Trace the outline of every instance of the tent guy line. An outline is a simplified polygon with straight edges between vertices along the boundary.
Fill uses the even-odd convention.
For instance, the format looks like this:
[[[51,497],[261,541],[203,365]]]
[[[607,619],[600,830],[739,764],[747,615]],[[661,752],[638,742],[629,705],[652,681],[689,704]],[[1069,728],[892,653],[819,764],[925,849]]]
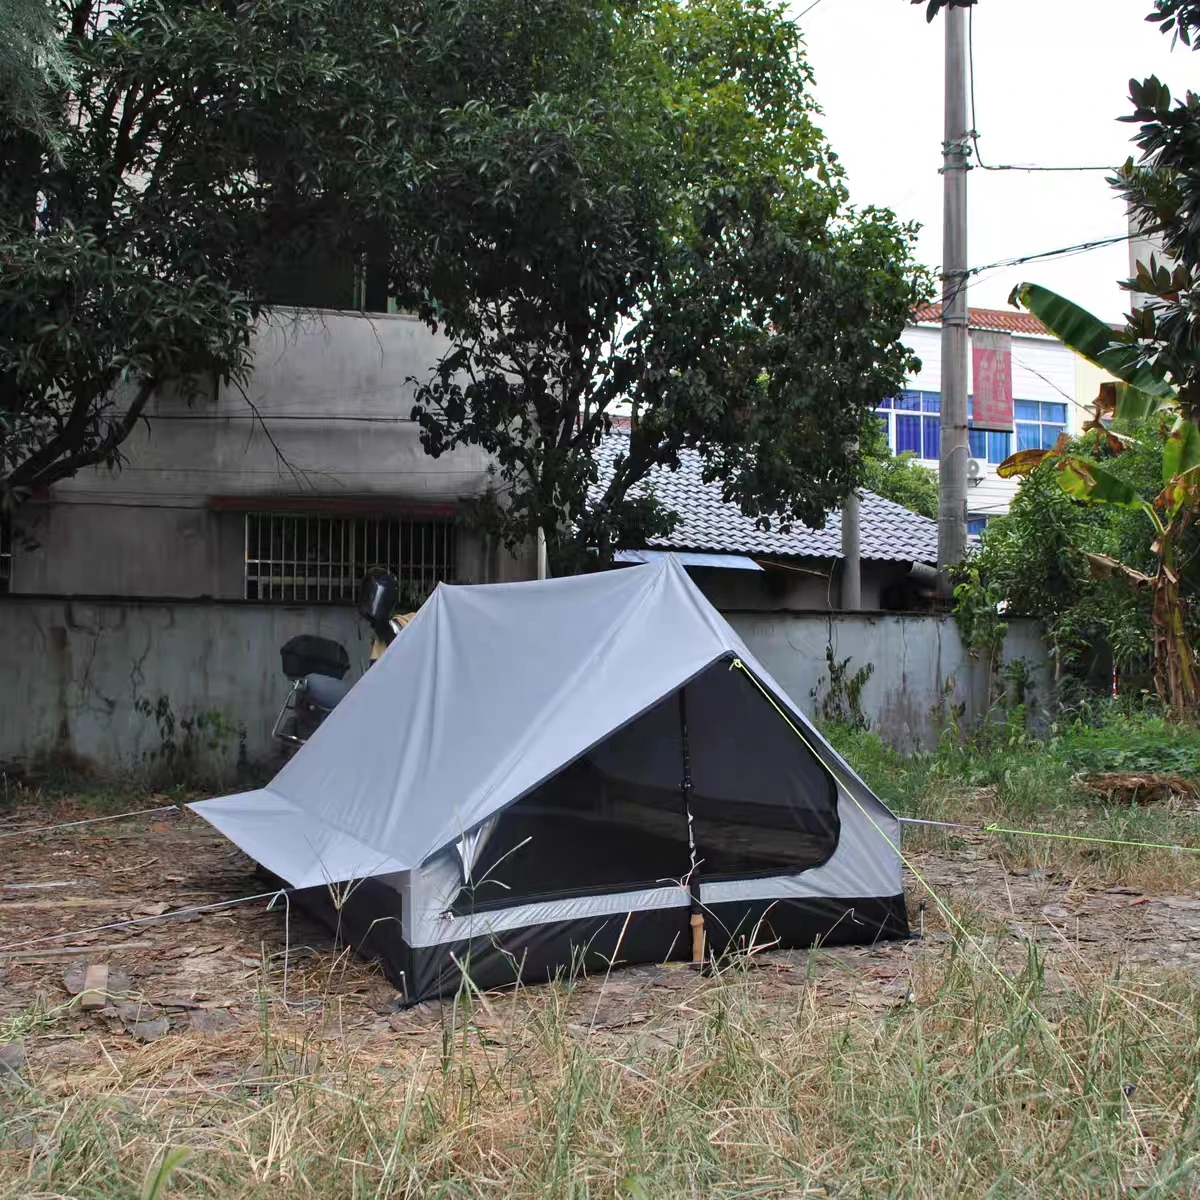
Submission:
[[[172,804],[157,807],[86,819],[60,823],[52,825],[11,830],[0,832],[0,839],[48,833],[63,829],[68,829],[169,811],[180,811],[179,806]]]
[[[146,924],[163,924],[182,916],[222,909],[258,900],[269,899],[273,903],[281,896],[285,896],[293,889],[277,889],[223,901],[177,909],[160,915],[134,918],[71,931],[67,931],[9,944],[0,948],[0,957],[14,951],[66,938],[74,938]]]
[[[1200,853],[1200,847],[1177,844],[1124,840],[1091,836],[1066,834],[1035,830],[1026,830],[1003,827],[996,823],[983,825],[912,818],[898,816],[899,823],[944,828],[962,829],[973,832],[1044,838],[1137,848],[1161,849],[1179,853]]]

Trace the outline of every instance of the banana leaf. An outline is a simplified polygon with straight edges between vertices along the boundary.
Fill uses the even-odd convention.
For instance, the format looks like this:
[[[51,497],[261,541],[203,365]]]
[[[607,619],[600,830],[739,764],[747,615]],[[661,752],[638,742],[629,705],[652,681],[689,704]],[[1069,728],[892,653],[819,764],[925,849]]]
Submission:
[[[1036,284],[1022,283],[1017,286],[1010,297],[1010,303],[1018,304],[1040,320],[1047,329],[1084,358],[1106,371],[1131,389],[1169,403],[1178,401],[1178,393],[1156,371],[1143,363],[1139,364],[1137,348],[1117,340],[1114,330],[1100,319],[1062,296]],[[1127,396],[1124,402],[1132,409],[1137,405],[1147,405],[1149,401]]]
[[[1162,468],[1164,485],[1170,484],[1175,478],[1200,466],[1200,430],[1194,423],[1181,415],[1177,420],[1164,446]]]

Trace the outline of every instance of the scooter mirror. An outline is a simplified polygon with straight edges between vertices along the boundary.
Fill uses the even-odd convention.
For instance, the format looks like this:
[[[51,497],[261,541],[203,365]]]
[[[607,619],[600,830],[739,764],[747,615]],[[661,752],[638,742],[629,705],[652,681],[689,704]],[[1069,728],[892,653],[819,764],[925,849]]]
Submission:
[[[387,645],[396,637],[390,620],[399,603],[399,584],[395,577],[382,568],[371,568],[365,573],[360,594],[359,613],[368,623],[378,638]]]

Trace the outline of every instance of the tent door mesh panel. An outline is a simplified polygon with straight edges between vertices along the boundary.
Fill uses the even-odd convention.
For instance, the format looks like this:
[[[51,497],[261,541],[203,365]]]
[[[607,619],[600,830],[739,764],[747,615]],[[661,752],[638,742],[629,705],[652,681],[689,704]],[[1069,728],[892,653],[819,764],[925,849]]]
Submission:
[[[681,797],[682,757],[677,693],[605,740],[500,814],[473,868],[471,883],[462,889],[451,908],[458,914],[501,908],[531,900],[638,889],[682,881],[689,873],[688,830]],[[721,661],[686,687],[693,781],[692,805],[701,879],[793,874],[825,862],[836,849],[839,831],[835,783],[827,770],[741,673]]]

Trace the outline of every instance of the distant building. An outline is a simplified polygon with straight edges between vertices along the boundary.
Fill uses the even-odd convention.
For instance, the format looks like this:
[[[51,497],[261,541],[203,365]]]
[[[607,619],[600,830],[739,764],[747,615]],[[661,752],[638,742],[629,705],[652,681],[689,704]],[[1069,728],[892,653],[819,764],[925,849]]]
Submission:
[[[531,576],[534,568],[463,528],[461,508],[491,485],[488,455],[475,448],[458,449],[435,460],[424,452],[411,412],[413,377],[425,377],[448,345],[416,318],[395,313],[278,308],[263,321],[255,334],[253,371],[244,389],[213,384],[207,395],[189,401],[169,387],[152,397],[143,422],[123,445],[121,468],[90,467],[30,500],[19,512],[9,541],[0,544],[0,592],[59,597],[209,599],[253,604],[354,604],[366,567],[382,565],[397,574],[411,603],[425,597],[438,582],[483,582]]]
[[[667,552],[676,553],[709,600],[722,612],[801,611],[836,611],[841,608],[842,556],[839,513],[829,513],[824,528],[816,530],[799,523],[784,533],[777,518],[765,532],[734,503],[722,499],[720,484],[703,480],[703,462],[695,451],[683,451],[678,471],[655,468],[640,489],[655,494],[662,507],[676,513],[680,520],[669,537],[649,541],[644,547],[617,552],[618,562],[641,563]],[[912,611],[927,608],[932,595],[938,542],[937,523],[868,491],[862,497],[860,515],[862,608],[867,610]],[[598,455],[601,469],[597,492],[604,487],[614,458],[628,448],[628,433],[616,430],[605,438]]]
[[[1078,432],[1083,422],[1077,377],[1078,357],[1032,316],[1021,311],[970,308],[971,355],[969,365],[969,449],[974,464],[968,498],[969,532],[979,534],[991,517],[1005,513],[1020,483],[999,479],[995,468],[1016,450],[1052,446],[1061,432]],[[937,471],[940,460],[941,358],[941,306],[933,303],[918,310],[902,339],[921,359],[922,367],[899,396],[884,402],[877,411],[894,453],[910,452],[923,464]]]

